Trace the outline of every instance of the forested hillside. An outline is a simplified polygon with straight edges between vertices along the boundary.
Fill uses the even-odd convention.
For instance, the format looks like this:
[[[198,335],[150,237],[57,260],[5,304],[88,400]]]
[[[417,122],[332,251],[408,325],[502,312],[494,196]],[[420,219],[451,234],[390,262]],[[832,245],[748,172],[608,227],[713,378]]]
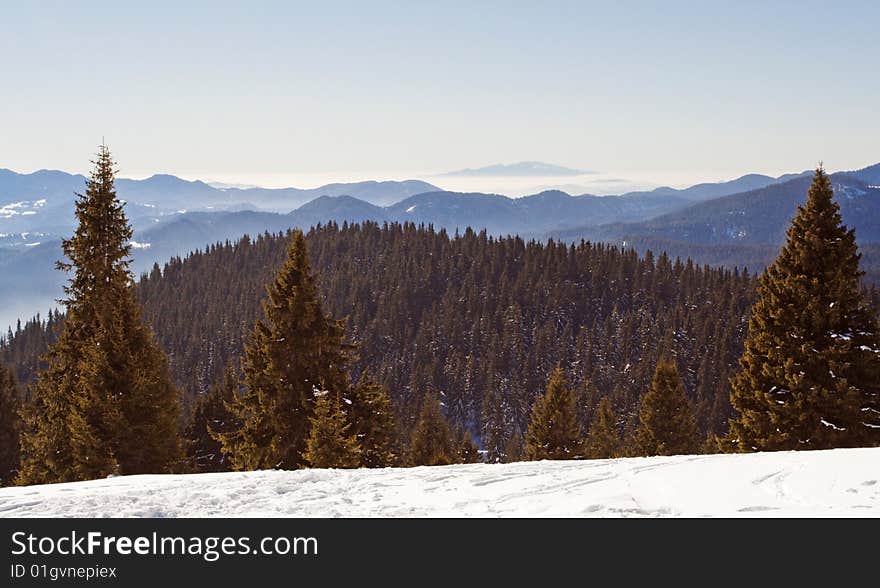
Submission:
[[[780,244],[701,244],[642,235],[628,235],[618,241],[622,246],[633,249],[640,253],[651,251],[664,251],[671,257],[690,258],[696,262],[712,266],[735,267],[748,269],[753,273],[759,273],[774,260],[780,251]],[[861,243],[859,249],[861,256],[860,266],[864,274],[862,281],[867,287],[880,285],[880,243]]]
[[[457,237],[413,224],[365,225],[327,225],[311,230],[306,239],[327,307],[336,317],[348,317],[347,334],[361,346],[353,377],[366,368],[386,385],[394,401],[401,435],[409,435],[425,394],[438,393],[450,422],[468,428],[477,440],[488,426],[505,432],[514,447],[522,440],[534,398],[545,389],[549,374],[559,362],[578,392],[580,420],[585,427],[602,397],[611,397],[620,430],[634,426],[640,396],[648,387],[660,354],[674,356],[703,435],[724,432],[729,414],[729,378],[741,351],[755,281],[747,274],[706,267],[597,244],[536,243],[516,238],[497,239],[470,230]],[[287,236],[269,235],[216,245],[155,269],[137,285],[145,315],[170,358],[173,374],[190,402],[220,379],[226,362],[240,357],[243,342],[258,315],[266,284],[284,259]],[[31,380],[37,356],[50,337],[37,323],[29,323],[2,342],[2,361],[17,367],[20,382]]]

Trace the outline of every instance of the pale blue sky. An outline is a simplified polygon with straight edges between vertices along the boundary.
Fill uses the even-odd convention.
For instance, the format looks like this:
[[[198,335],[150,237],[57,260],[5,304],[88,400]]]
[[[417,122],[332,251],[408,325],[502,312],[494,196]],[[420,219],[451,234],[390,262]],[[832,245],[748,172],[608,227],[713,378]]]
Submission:
[[[298,178],[418,177],[451,169],[533,159],[630,178],[650,178],[669,183],[729,178],[750,171],[778,174],[812,167],[820,158],[832,169],[851,169],[880,161],[880,10],[878,2],[381,2],[3,2],[0,23],[0,166],[26,172],[47,167],[80,172],[103,135],[118,156],[124,176],[169,172],[184,176],[268,184],[291,183]]]

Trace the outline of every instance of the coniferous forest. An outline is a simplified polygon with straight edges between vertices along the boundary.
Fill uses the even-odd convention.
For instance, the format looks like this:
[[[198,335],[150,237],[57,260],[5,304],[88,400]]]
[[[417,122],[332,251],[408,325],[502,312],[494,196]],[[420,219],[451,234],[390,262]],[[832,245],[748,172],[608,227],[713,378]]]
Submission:
[[[54,313],[19,326],[0,342],[0,360],[11,368],[0,376],[0,403],[23,403],[22,419],[7,418],[1,466],[24,482],[81,479],[118,472],[428,465],[484,460],[573,459],[715,451],[877,445],[880,428],[880,340],[876,319],[876,290],[863,288],[853,233],[843,228],[825,173],[818,170],[806,205],[799,210],[779,260],[758,280],[746,270],[719,269],[594,243],[534,242],[515,237],[495,238],[470,230],[455,235],[413,224],[325,224],[303,233],[269,234],[214,245],[171,261],[130,285],[125,263],[127,228],[122,207],[114,197],[110,153],[102,149],[88,192],[78,201],[79,232],[65,245],[72,273],[65,315]],[[21,432],[21,457],[8,449]]]
[[[396,414],[398,444],[410,437],[425,399],[436,395],[451,426],[466,430],[497,460],[520,458],[533,404],[557,364],[563,367],[576,398],[577,422],[585,431],[602,398],[608,397],[614,407],[620,436],[635,430],[641,395],[649,385],[657,358],[666,353],[676,356],[697,415],[702,439],[725,432],[730,413],[728,378],[733,372],[746,330],[746,317],[755,284],[748,274],[695,266],[661,256],[640,258],[635,253],[597,244],[528,243],[519,238],[493,239],[471,231],[454,237],[426,226],[328,225],[311,230],[305,239],[320,286],[321,297],[333,317],[344,317],[347,340],[357,345],[349,376],[355,380],[368,372],[390,393]],[[181,388],[189,414],[199,405],[198,400],[223,384],[227,363],[238,367],[256,320],[261,317],[265,286],[285,260],[290,235],[263,235],[235,243],[219,244],[156,269],[136,286],[147,320],[167,354],[175,383]],[[32,381],[40,352],[64,322],[55,315],[44,327],[30,322],[4,346],[4,361],[17,366],[20,381]]]

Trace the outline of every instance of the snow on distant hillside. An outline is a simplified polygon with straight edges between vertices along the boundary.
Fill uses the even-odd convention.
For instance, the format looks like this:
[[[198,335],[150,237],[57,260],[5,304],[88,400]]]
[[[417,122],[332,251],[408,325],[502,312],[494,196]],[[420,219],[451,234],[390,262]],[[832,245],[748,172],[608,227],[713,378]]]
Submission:
[[[880,516],[880,448],[825,451],[641,458],[570,462],[528,462],[500,465],[481,464],[371,470],[310,470],[188,475],[152,475],[120,477],[87,482],[1,489],[0,515],[8,517],[55,516],[105,517],[349,517],[678,516]]]

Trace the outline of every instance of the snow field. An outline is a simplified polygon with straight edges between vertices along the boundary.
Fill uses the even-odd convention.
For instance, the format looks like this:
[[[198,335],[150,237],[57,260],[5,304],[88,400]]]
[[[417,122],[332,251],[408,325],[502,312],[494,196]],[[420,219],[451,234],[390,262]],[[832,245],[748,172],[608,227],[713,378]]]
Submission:
[[[880,516],[880,448],[818,451],[612,459],[608,460],[523,462],[510,464],[473,464],[431,467],[342,470],[267,471],[213,474],[125,476],[85,482],[0,489],[0,517],[533,517],[720,516],[725,517]]]

